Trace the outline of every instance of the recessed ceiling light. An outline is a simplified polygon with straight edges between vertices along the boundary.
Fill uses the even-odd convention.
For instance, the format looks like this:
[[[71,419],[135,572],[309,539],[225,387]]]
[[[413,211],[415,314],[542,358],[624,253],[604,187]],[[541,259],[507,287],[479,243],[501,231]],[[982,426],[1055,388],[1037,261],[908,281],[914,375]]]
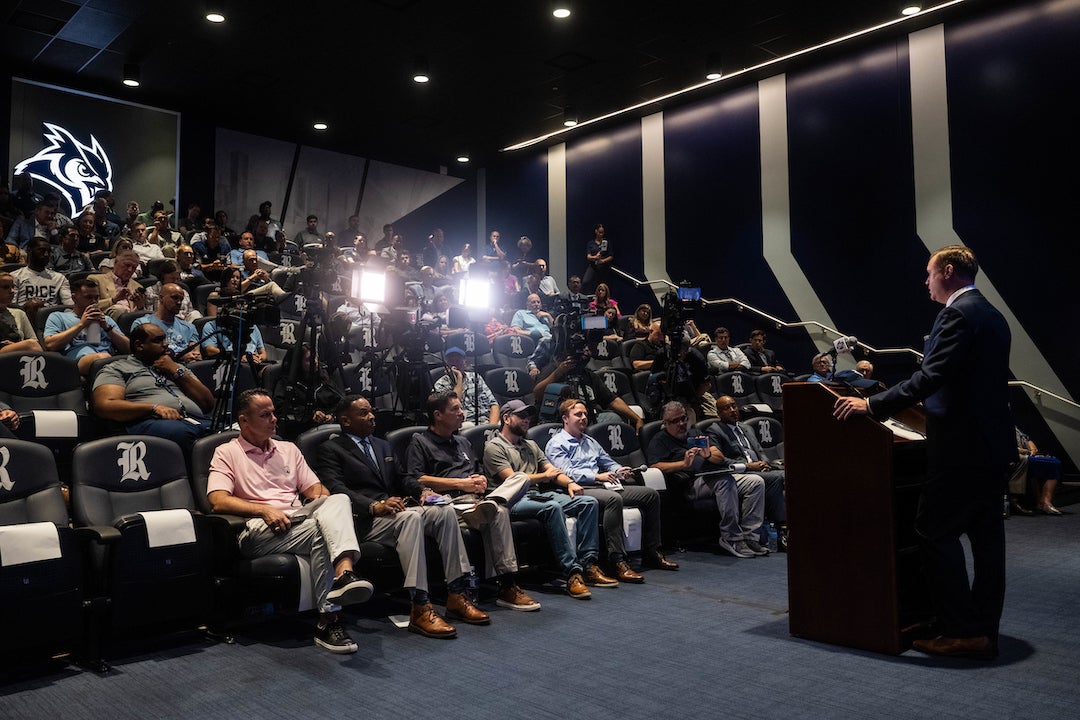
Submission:
[[[413,76],[414,82],[419,83],[425,83],[429,82],[430,78],[426,73],[418,73]]]
[[[223,23],[225,20],[225,16],[220,13],[208,13],[205,19],[212,23]]]
[[[463,155],[459,155],[456,159],[458,163],[463,163],[461,164],[467,163],[470,161],[470,157],[467,155],[461,154]]]
[[[138,64],[132,63],[125,63],[123,70],[123,79],[122,81],[124,85],[132,88],[140,86],[140,68]]]
[[[327,123],[323,122],[317,122],[313,124],[313,129],[320,131],[325,131],[328,127]]]
[[[921,11],[921,7],[916,4],[909,4],[902,7],[901,11],[901,15],[908,16],[916,14]]]
[[[566,7],[557,7],[551,12],[555,18],[563,19],[569,17],[571,14],[571,10]]]
[[[711,72],[706,75],[706,80],[719,80],[723,75],[719,72]]]

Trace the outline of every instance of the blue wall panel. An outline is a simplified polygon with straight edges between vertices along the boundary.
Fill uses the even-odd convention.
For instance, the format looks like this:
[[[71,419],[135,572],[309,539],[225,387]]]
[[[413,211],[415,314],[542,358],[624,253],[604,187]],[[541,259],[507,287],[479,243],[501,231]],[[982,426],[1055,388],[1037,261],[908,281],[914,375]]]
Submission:
[[[1077,218],[1075,173],[1080,161],[1080,146],[1075,139],[1080,117],[1075,100],[1075,79],[1080,73],[1080,55],[1076,51],[1080,30],[1080,1],[1045,4],[1039,13],[1029,8],[1008,12],[989,20],[946,29],[955,226],[960,237],[977,252],[981,265],[1073,396],[1080,396],[1080,335],[1072,331],[1080,306],[1075,288]]]
[[[510,161],[488,168],[486,181],[487,195],[487,214],[488,226],[483,234],[484,238],[493,230],[499,230],[502,238],[501,245],[508,254],[513,254],[516,241],[522,234],[532,239],[535,257],[545,257],[548,251],[547,180],[547,164],[545,155],[538,154],[519,162]]]

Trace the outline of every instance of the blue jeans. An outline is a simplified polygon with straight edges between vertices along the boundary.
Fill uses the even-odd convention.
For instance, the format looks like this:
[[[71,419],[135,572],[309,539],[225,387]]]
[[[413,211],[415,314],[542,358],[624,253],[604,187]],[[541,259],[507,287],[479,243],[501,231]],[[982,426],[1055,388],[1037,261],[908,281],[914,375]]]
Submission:
[[[595,498],[580,494],[572,498],[566,493],[530,491],[524,497],[511,507],[511,517],[515,519],[528,518],[537,518],[545,527],[553,553],[561,569],[566,577],[594,565],[598,560],[599,540],[598,503]],[[576,550],[571,545],[566,526],[565,517],[575,517]]]
[[[186,457],[190,457],[192,446],[197,439],[209,433],[210,429],[210,419],[198,417],[191,420],[198,420],[197,424],[187,419],[169,420],[154,417],[138,421],[127,425],[126,429],[128,433],[161,437],[174,441],[183,451]]]

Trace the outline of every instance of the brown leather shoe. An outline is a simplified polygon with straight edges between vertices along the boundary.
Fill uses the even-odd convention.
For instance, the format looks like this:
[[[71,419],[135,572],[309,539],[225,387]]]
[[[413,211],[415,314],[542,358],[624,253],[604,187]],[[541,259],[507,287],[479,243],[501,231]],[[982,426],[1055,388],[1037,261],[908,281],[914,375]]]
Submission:
[[[604,575],[597,565],[592,565],[584,571],[583,575],[585,583],[589,586],[611,588],[618,586],[618,580]]]
[[[943,636],[938,636],[934,638],[915,640],[912,645],[914,649],[924,653],[937,656],[967,658],[982,660],[992,660],[997,658],[998,652],[997,645],[986,636],[980,636],[969,638],[951,638]]]
[[[527,594],[518,586],[518,585],[514,584],[505,588],[500,592],[496,602],[498,606],[520,611],[535,611],[541,609],[541,605]]]
[[[485,625],[490,624],[490,616],[481,610],[463,593],[449,593],[446,606],[448,617],[470,624],[479,625]]]
[[[658,550],[652,553],[646,552],[643,558],[643,565],[652,568],[673,571],[680,569],[678,563],[667,559],[661,551]]]
[[[586,585],[581,573],[574,573],[567,579],[567,594],[573,598],[585,600],[591,598],[591,592]]]
[[[614,574],[618,581],[627,583],[640,584],[644,583],[644,577],[632,569],[626,561],[620,561],[614,565]]]
[[[422,605],[413,605],[410,614],[409,631],[431,638],[454,638],[457,634],[455,628],[440,617],[435,611],[430,602]]]

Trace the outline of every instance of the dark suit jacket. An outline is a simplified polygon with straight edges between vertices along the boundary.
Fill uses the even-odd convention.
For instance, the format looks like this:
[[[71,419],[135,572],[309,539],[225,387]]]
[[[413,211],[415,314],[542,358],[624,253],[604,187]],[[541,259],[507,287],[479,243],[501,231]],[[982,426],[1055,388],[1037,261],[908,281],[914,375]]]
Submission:
[[[925,343],[923,363],[910,378],[869,399],[869,412],[874,418],[883,419],[904,408],[923,400],[927,416],[928,462],[930,469],[963,466],[1005,466],[1017,460],[1016,444],[1008,397],[1010,331],[1004,318],[977,289],[973,289],[959,296],[951,306],[941,310]]]
[[[422,490],[420,485],[398,473],[396,460],[393,456],[390,445],[385,440],[372,436],[370,440],[378,462],[376,467],[367,456],[348,435],[343,433],[323,443],[317,450],[316,471],[321,481],[331,493],[341,493],[349,496],[353,505],[358,539],[362,540],[370,530],[372,517],[368,509],[372,503],[390,496],[419,498]]]
[[[746,455],[742,446],[726,423],[718,420],[708,427],[706,432],[709,437],[714,440],[717,446],[729,462],[747,463],[752,462]],[[759,460],[765,459],[764,453],[752,430],[740,421],[739,425]]]
[[[746,348],[744,352],[750,363],[752,369],[759,369],[763,367],[776,367],[775,353],[771,349],[765,348],[760,351],[755,351],[751,348]],[[765,354],[766,361],[763,362],[758,352]]]

